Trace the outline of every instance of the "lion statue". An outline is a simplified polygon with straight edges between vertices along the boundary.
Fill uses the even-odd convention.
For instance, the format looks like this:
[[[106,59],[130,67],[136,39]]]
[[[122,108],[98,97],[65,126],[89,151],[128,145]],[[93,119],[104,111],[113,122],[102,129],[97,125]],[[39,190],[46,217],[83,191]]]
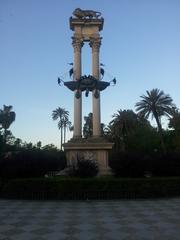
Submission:
[[[94,18],[96,19],[101,16],[101,13],[96,11],[90,10],[83,10],[79,8],[77,8],[73,11],[73,15],[78,18],[81,19],[86,19],[86,18],[90,19]]]

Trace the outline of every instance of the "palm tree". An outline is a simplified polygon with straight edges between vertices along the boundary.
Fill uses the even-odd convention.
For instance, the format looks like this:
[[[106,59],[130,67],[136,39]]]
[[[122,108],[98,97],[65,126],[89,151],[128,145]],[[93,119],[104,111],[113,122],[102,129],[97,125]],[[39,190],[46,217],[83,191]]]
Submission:
[[[133,129],[137,126],[138,122],[138,116],[131,110],[121,110],[121,109],[116,112],[118,113],[113,114],[113,120],[109,123],[109,127],[110,133],[114,139],[115,140],[117,149],[122,149],[120,150],[125,151],[125,141],[126,137],[129,133],[133,131]]]
[[[13,107],[12,106],[8,106],[4,105],[3,108],[3,110],[0,109],[0,124],[2,129],[4,129],[3,137],[5,144],[6,142],[6,141],[8,133],[8,129],[13,122],[15,121],[16,115],[14,111],[11,111]]]
[[[71,122],[69,120],[69,111],[68,111],[64,109],[64,112],[62,121],[62,125],[64,133],[64,141],[63,141],[65,144],[66,140],[66,130],[70,128],[71,126]]]
[[[68,116],[65,115],[63,121],[64,135],[64,144],[66,141],[66,132],[69,128],[70,131],[72,126],[71,120],[70,122]],[[68,114],[69,116],[69,113]]]
[[[137,111],[139,115],[140,116],[145,118],[148,119],[150,115],[151,115],[153,119],[154,117],[157,124],[159,134],[161,142],[162,149],[164,153],[166,153],[166,149],[163,137],[163,132],[161,122],[161,117],[163,116],[167,116],[169,117],[172,113],[172,108],[175,106],[172,99],[169,95],[158,89],[153,89],[150,91],[146,91],[147,95],[143,95],[139,97],[141,97],[141,101],[137,102],[135,106]]]
[[[60,148],[62,151],[63,137],[63,131],[65,126],[64,122],[65,123],[68,118],[69,114],[70,113],[63,108],[58,107],[59,108],[55,108],[57,109],[53,110],[52,114],[52,118],[53,120],[57,120],[59,119],[58,123],[58,127],[60,130],[61,131],[60,135],[61,137]]]

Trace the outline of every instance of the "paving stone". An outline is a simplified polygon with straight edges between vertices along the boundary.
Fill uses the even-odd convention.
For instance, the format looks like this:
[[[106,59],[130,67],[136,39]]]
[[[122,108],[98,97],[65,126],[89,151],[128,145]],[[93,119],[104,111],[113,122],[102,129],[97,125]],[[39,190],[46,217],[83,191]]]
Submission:
[[[180,198],[173,198],[175,199],[147,200],[132,200],[110,201],[26,201],[4,200],[0,200],[0,240],[71,240],[125,240],[157,240],[161,239],[168,240],[180,240]]]

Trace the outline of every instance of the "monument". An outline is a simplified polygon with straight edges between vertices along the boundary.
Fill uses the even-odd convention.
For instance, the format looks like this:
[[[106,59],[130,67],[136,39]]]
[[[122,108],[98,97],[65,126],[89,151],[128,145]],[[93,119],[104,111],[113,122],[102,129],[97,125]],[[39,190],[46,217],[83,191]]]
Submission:
[[[72,45],[74,49],[73,77],[73,81],[64,82],[64,85],[72,91],[74,92],[74,131],[73,138],[68,142],[64,144],[64,149],[66,153],[67,159],[67,167],[71,167],[76,165],[78,159],[81,158],[85,160],[89,160],[96,161],[98,165],[99,169],[99,175],[106,175],[111,173],[108,162],[108,151],[112,149],[113,144],[104,139],[101,135],[101,121],[100,98],[100,92],[110,85],[110,82],[100,81],[100,71],[99,54],[101,43],[102,38],[99,33],[103,28],[104,20],[101,16],[100,12],[89,10],[82,10],[78,7],[73,13],[74,16],[69,19],[70,24],[70,28],[73,32],[72,41]],[[88,96],[89,92],[92,92],[92,102],[93,124],[93,136],[85,140],[82,136],[82,92],[85,91],[85,95]],[[83,46],[87,41],[92,51],[92,75],[86,75],[82,76],[81,70],[82,66],[81,57],[81,53]],[[111,80],[115,83],[115,79]]]

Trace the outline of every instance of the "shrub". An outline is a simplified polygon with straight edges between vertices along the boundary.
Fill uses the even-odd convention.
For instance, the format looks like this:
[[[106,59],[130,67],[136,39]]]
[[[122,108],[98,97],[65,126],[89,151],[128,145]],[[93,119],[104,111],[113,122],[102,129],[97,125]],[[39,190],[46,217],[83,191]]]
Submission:
[[[98,171],[98,167],[96,161],[88,160],[78,160],[77,165],[76,175],[80,177],[93,177],[97,175]]]
[[[156,176],[180,176],[180,155],[177,153],[167,153],[169,154],[158,156],[156,156],[153,161],[153,174]]]
[[[110,166],[115,176],[126,177],[142,177],[144,176],[145,168],[145,163],[143,160],[143,156],[139,155],[141,154],[137,154],[118,152],[113,152],[115,153],[111,153],[110,160]]]
[[[1,191],[3,184],[3,183],[0,178],[0,191]]]
[[[59,170],[63,169],[66,165],[65,156],[62,152],[56,152],[37,149],[31,149],[29,150],[22,150],[18,152],[14,152],[6,154],[0,160],[0,177],[5,178],[20,178],[39,177],[44,176],[48,171]]]
[[[29,199],[33,198],[46,199],[107,199],[132,198],[154,198],[163,197],[180,196],[180,178],[138,178],[134,179],[130,178],[114,178],[110,177],[102,178],[63,178],[51,178],[47,179],[43,178],[39,179],[21,179],[11,180],[3,186],[2,196],[9,198],[25,198]]]
[[[111,153],[110,160],[110,166],[112,169],[115,176],[126,177],[143,177],[145,173],[146,172],[150,172],[154,176],[166,177],[175,176],[180,176],[180,154],[176,153],[169,153],[165,155],[164,155],[157,153],[153,153],[151,157],[151,155],[144,155],[130,153],[114,152],[115,153]]]
[[[99,169],[98,171],[98,166],[96,162],[96,161],[91,160],[79,159],[77,160],[77,164],[76,166],[72,166],[69,170],[69,176],[81,177],[85,178],[83,177],[95,177],[98,173]]]

